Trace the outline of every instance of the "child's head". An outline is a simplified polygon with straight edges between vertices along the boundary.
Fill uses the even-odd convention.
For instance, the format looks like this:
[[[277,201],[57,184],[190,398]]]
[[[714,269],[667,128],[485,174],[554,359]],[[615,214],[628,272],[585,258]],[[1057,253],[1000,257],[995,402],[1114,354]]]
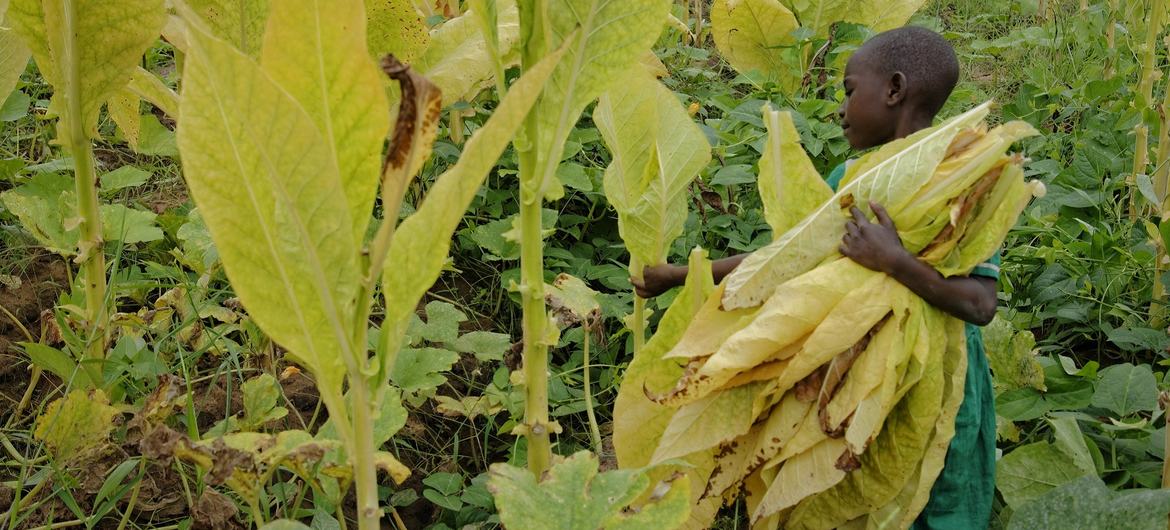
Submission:
[[[844,79],[845,98],[838,111],[846,137],[854,149],[863,149],[883,144],[929,126],[949,96],[958,79],[959,67],[953,48],[944,38],[931,30],[919,27],[909,26],[880,33],[864,43],[847,62]]]

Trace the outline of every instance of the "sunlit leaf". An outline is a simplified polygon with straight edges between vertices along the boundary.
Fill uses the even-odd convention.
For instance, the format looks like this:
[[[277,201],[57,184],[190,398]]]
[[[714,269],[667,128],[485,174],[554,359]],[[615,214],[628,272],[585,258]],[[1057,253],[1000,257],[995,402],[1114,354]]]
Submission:
[[[537,105],[537,128],[534,148],[536,152],[534,181],[520,183],[530,196],[556,198],[562,195],[561,185],[555,178],[557,167],[561,161],[565,142],[585,107],[619,79],[619,75],[637,62],[644,51],[653,44],[662,30],[670,4],[669,0],[553,0],[543,7],[547,34],[551,40],[543,44],[549,51],[567,44],[564,60],[559,63]]]
[[[802,74],[798,69],[798,65],[784,56],[785,46],[791,47],[796,42],[791,33],[799,27],[793,13],[778,0],[714,0],[711,9],[712,38],[720,52],[736,70],[742,73],[759,76],[763,80],[777,82],[783,87],[790,90],[796,88]]]
[[[312,371],[325,395],[339,395],[345,370],[342,358],[357,356],[350,341],[354,300],[360,275],[357,264],[358,254],[344,188],[331,152],[331,145],[320,136],[315,121],[253,61],[225,42],[196,29],[190,32],[191,53],[185,68],[179,139],[184,171],[189,188],[212,235],[235,291],[256,323],[298,362]]]
[[[113,2],[102,0],[82,0],[66,3],[44,0],[12,0],[7,17],[13,28],[31,50],[41,73],[50,84],[57,88],[50,112],[64,109],[62,98],[75,86],[81,100],[77,102],[84,130],[91,131],[96,125],[101,107],[118,89],[125,86],[131,73],[146,49],[158,36],[166,17],[162,0],[129,0]],[[69,130],[70,124],[60,123],[61,130]],[[76,70],[71,70],[71,64],[76,64]]]
[[[604,181],[607,198],[618,212],[619,232],[631,254],[630,273],[639,278],[644,267],[663,263],[671,244],[682,232],[687,213],[687,188],[710,159],[710,147],[704,134],[688,115],[675,95],[639,64],[626,71],[616,89],[603,93],[593,117],[614,158],[606,170]]]
[[[332,2],[321,0],[287,0],[269,14],[260,63],[268,77],[290,95],[313,120],[337,168],[353,227],[353,241],[361,243],[365,235],[377,188],[382,148],[389,130],[389,104],[382,86],[382,75],[367,53],[365,33],[366,18],[360,2]]]
[[[215,36],[229,43],[246,54],[255,57],[260,51],[265,29],[266,20],[269,15],[269,0],[186,0],[186,4],[198,15]]]
[[[772,110],[767,104],[762,111],[768,133],[764,151],[759,162],[759,190],[766,220],[772,228],[774,237],[782,235],[810,214],[834,194],[815,168],[802,146],[790,113]]]

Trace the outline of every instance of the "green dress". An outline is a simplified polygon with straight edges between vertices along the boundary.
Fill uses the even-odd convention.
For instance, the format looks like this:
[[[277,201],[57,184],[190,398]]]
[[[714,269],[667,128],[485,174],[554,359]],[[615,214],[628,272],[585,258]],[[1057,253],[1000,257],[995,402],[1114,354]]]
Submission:
[[[951,530],[986,529],[989,524],[994,496],[996,424],[991,376],[980,329],[971,323],[966,323],[966,336],[968,361],[963,401],[957,414],[955,433],[948,449],[944,466],[932,489],[928,503],[911,528],[917,530]],[[971,274],[999,280],[1000,258],[998,254],[976,267]],[[849,161],[836,167],[825,180],[836,191]]]

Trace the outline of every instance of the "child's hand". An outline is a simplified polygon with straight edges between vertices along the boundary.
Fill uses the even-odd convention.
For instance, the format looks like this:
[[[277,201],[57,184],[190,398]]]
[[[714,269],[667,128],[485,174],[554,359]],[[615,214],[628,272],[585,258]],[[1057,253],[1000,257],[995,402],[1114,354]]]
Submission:
[[[643,298],[652,298],[680,284],[679,277],[685,278],[685,273],[679,275],[682,268],[667,264],[644,267],[641,281],[631,277],[631,282],[634,286],[636,294]]]
[[[846,223],[846,233],[839,248],[840,253],[867,268],[888,274],[892,272],[899,261],[909,256],[908,252],[903,246],[894,224],[885,209],[871,200],[870,205],[879,223],[871,223],[856,206],[850,210],[854,218]]]

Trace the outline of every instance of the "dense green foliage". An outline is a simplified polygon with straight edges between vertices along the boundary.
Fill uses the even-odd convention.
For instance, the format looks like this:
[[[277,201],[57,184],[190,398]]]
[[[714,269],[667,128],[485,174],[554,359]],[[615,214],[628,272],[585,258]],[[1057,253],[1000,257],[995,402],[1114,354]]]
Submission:
[[[628,266],[652,259],[684,264],[696,246],[716,258],[761,247],[773,238],[756,179],[769,125],[759,110],[766,104],[792,113],[796,131],[821,175],[853,155],[836,122],[844,61],[873,31],[861,19],[803,28],[800,11],[771,60],[801,67],[766,76],[738,73],[720,50],[718,11],[734,1],[679,1],[644,63],[666,74],[654,89],[677,97],[658,119],[679,121],[685,108],[712,150],[670,176],[689,181],[656,190],[687,209],[654,220],[679,237],[663,247],[628,251],[622,228],[636,205],[611,202],[620,119],[601,114],[627,103],[594,90],[569,104],[547,97],[535,103],[560,138],[492,137],[501,156],[485,180],[451,184],[472,158],[487,167],[492,154],[469,158],[480,132],[535,64],[522,58],[524,16],[511,1],[367,1],[367,19],[390,29],[349,43],[377,54],[392,50],[441,85],[444,105],[430,157],[401,181],[402,211],[373,191],[304,175],[344,215],[328,216],[349,239],[344,269],[357,271],[380,222],[404,220],[371,309],[370,327],[357,326],[372,365],[320,367],[272,327],[285,305],[261,315],[252,300],[269,291],[228,281],[249,243],[222,244],[231,203],[197,207],[187,194],[191,163],[215,170],[216,163],[179,158],[185,91],[217,80],[213,51],[273,78],[265,104],[303,108],[308,81],[296,79],[297,50],[264,49],[268,1],[234,13],[225,1],[186,1],[222,40],[193,42],[169,22],[121,87],[101,78],[99,99],[82,101],[80,142],[93,145],[96,211],[82,223],[78,143],[64,140],[61,73],[45,68],[53,55],[16,37],[30,25],[0,24],[0,177],[0,507],[0,530],[77,520],[91,528],[247,527],[287,517],[324,529],[355,520],[341,426],[327,413],[355,409],[341,396],[342,378],[369,375],[385,403],[368,422],[385,474],[378,478],[377,500],[394,522],[414,528],[494,527],[541,499],[530,475],[492,463],[526,464],[529,442],[512,434],[526,419],[522,371],[521,212],[525,198],[537,197],[544,283],[571,276],[593,291],[600,315],[573,313],[542,289],[559,331],[549,345],[547,396],[553,453],[569,458],[549,476],[565,492],[612,491],[630,497],[593,515],[625,520],[619,510],[675,476],[673,466],[596,475],[597,451],[602,472],[612,468],[612,410],[636,341],[626,316],[636,312]],[[910,21],[941,31],[956,47],[963,67],[960,84],[940,117],[947,118],[994,98],[993,121],[1025,120],[1042,133],[1021,142],[1027,176],[1046,183],[1048,194],[1028,207],[1004,245],[999,316],[984,333],[995,378],[1000,425],[995,528],[1030,528],[1033,521],[1162,520],[1162,470],[1167,432],[1158,392],[1169,389],[1164,274],[1170,223],[1164,216],[1167,131],[1161,122],[1167,79],[1142,81],[1170,66],[1170,53],[1161,38],[1147,38],[1167,2],[1040,0],[931,0]],[[324,141],[320,113],[309,110],[299,120],[306,159],[337,157],[349,144]],[[94,226],[100,227],[108,286],[98,307],[83,272]],[[645,302],[648,330],[656,329],[679,291]],[[744,528],[748,511],[741,502],[722,509],[718,528]],[[522,158],[535,142],[544,173],[524,183]],[[417,258],[426,280],[398,280],[409,258]],[[687,495],[672,488],[646,519],[675,520],[653,511]],[[331,374],[330,390],[320,391],[292,362],[314,375]],[[336,172],[377,173],[370,156]],[[143,436],[165,425],[180,441]],[[449,253],[430,239],[447,239],[440,225],[454,231]],[[456,199],[445,207],[425,199],[436,191]],[[95,335],[111,337],[101,356],[93,354]],[[555,41],[534,58],[563,53]],[[11,9],[54,3],[13,0]],[[583,115],[579,121],[556,113],[562,106]],[[487,40],[478,28],[495,24],[498,34]],[[203,202],[208,191],[193,183],[190,193]],[[254,118],[241,111],[229,117],[246,125]],[[401,96],[386,83],[391,110]],[[485,12],[449,20],[471,7]],[[364,87],[373,102],[384,92]],[[419,16],[392,16],[417,7]]]

